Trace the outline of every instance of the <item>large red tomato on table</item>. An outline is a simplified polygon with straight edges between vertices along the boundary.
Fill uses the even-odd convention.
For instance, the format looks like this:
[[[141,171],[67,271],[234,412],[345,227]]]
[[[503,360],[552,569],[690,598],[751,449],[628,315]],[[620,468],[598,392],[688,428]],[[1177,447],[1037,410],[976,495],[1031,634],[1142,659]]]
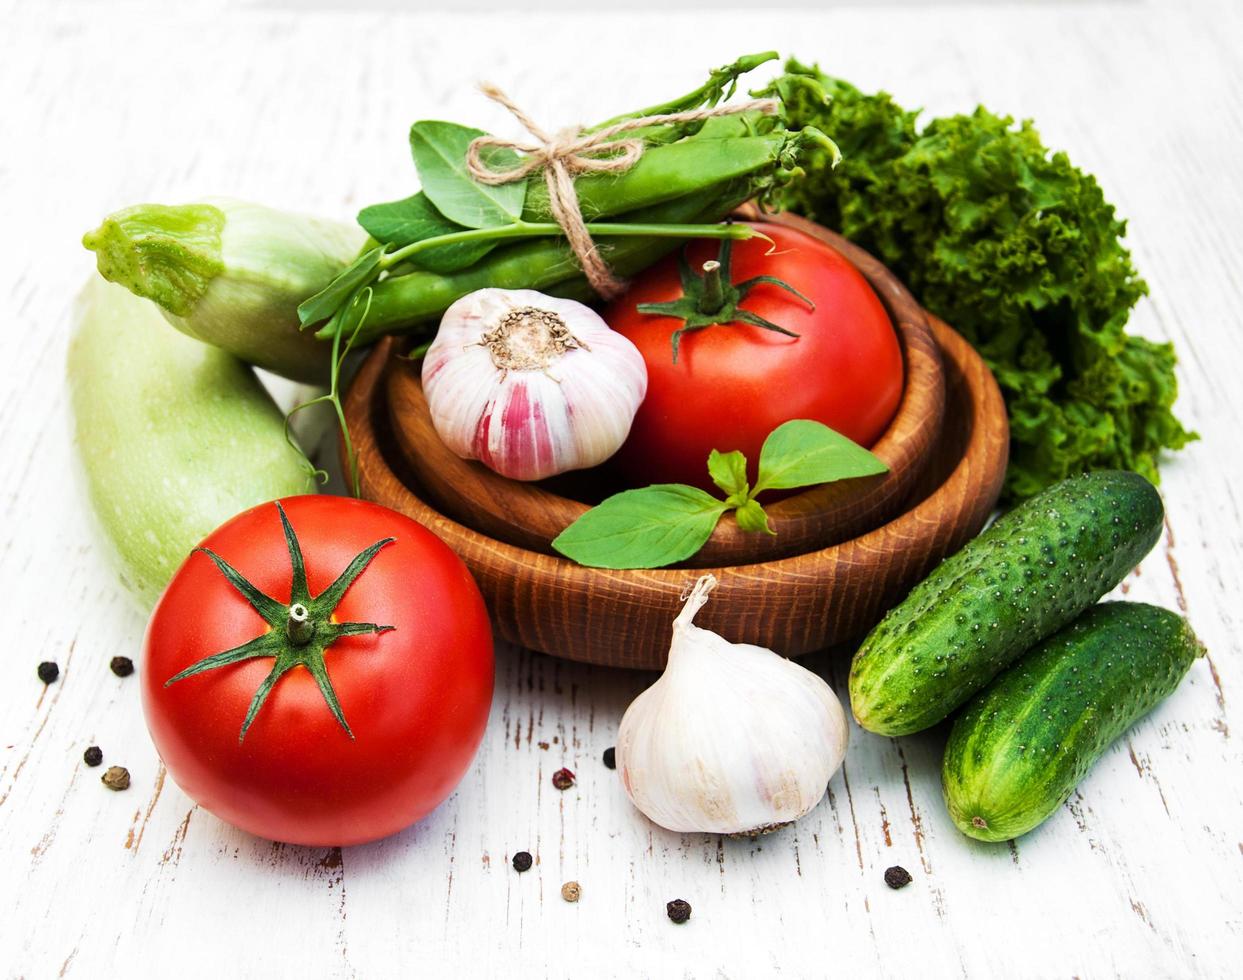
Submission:
[[[864,277],[834,248],[800,231],[773,224],[758,226],[775,244],[756,238],[733,243],[728,281],[741,286],[759,275],[778,278],[802,296],[769,282],[756,283],[737,301],[737,318],[725,308],[723,323],[688,330],[680,336],[676,363],[671,338],[689,322],[675,316],[644,314],[635,308],[641,304],[674,304],[684,293],[684,272],[698,277],[705,262],[718,259],[718,242],[692,241],[683,257],[672,256],[638,276],[626,293],[604,310],[604,320],[638,346],[648,368],[648,388],[627,440],[613,461],[632,486],[675,481],[711,489],[705,463],[711,450],[741,450],[748,458],[752,480],[762,442],[775,427],[793,418],[819,421],[867,448],[879,438],[895,413],[903,389],[903,364],[898,339],[886,311]],[[745,321],[757,317],[799,336],[794,337]]]
[[[146,633],[142,678],[143,704],[150,733],[171,777],[188,795],[217,816],[257,835],[297,844],[344,845],[377,839],[400,830],[428,813],[454,789],[474,757],[486,725],[493,689],[493,646],[485,606],[469,571],[451,550],[423,526],[382,506],[338,496],[302,496],[254,507],[216,529],[185,561],[158,602]]]

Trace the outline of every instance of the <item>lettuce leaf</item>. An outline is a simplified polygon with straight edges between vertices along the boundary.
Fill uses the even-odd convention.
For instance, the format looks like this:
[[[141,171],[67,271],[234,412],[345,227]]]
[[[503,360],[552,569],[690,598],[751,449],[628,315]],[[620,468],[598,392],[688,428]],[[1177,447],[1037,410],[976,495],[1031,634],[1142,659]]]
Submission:
[[[1093,177],[1075,168],[1064,153],[1050,153],[1029,120],[1019,123],[979,107],[971,114],[938,118],[919,129],[916,112],[906,111],[884,93],[872,95],[793,60],[772,87],[784,99],[791,127],[814,126],[832,135],[844,158],[835,169],[827,154],[805,163],[806,175],[782,188],[780,204],[836,229],[886,262],[927,308],[951,324],[979,350],[999,380],[1010,414],[1012,445],[1005,495],[1012,502],[1076,472],[1101,468],[1132,469],[1155,481],[1160,450],[1180,448],[1195,438],[1171,413],[1177,392],[1174,348],[1124,333],[1130,311],[1147,290],[1121,241],[1126,229]]]

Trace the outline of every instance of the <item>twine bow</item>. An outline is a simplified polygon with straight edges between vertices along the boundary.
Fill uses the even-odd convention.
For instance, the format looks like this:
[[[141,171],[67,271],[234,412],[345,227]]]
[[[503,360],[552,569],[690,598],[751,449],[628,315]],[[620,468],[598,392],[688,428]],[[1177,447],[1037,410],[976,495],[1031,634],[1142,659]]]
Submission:
[[[467,147],[466,166],[471,178],[487,185],[500,185],[518,181],[542,169],[547,183],[551,215],[563,231],[590,285],[602,298],[612,299],[622,291],[625,285],[612,273],[586,228],[573,180],[576,173],[625,172],[638,162],[646,145],[641,137],[613,140],[619,134],[656,125],[701,121],[714,117],[751,111],[774,114],[779,106],[776,99],[757,99],[737,104],[633,118],[590,133],[571,126],[550,136],[496,86],[486,82],[479,87],[485,96],[506,108],[537,141],[530,144],[491,136],[478,137]],[[524,155],[517,166],[502,170],[493,169],[484,159],[485,149],[511,149]]]

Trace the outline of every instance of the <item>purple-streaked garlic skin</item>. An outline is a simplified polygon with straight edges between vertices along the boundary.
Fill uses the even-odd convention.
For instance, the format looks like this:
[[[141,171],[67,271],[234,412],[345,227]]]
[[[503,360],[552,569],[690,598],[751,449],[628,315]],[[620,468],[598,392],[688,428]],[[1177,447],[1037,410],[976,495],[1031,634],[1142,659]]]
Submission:
[[[422,381],[435,429],[448,448],[465,459],[475,459],[508,478],[530,481],[601,464],[624,443],[647,386],[646,365],[631,341],[610,329],[597,313],[582,304],[533,291],[488,288],[467,295],[448,307],[424,359]]]

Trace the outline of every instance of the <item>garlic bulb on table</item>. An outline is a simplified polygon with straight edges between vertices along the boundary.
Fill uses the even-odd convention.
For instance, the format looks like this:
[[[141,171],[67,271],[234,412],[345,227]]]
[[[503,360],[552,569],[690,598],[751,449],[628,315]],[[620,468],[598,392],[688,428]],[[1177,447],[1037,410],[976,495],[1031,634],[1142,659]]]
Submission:
[[[585,305],[533,291],[487,288],[471,293],[452,304],[444,314],[436,337],[425,355],[421,379],[435,429],[449,448],[463,458],[476,459],[502,475],[519,480],[536,480],[570,470],[594,466],[611,457],[624,442],[647,387],[646,364],[635,346]]]
[[[844,757],[849,731],[842,705],[828,684],[814,673],[760,646],[731,643],[691,622],[717,581],[709,574],[699,579],[674,624],[666,672],[631,704],[622,718],[615,755],[626,793],[637,808],[657,824],[673,831],[753,835],[773,830],[806,814],[820,801]]]

